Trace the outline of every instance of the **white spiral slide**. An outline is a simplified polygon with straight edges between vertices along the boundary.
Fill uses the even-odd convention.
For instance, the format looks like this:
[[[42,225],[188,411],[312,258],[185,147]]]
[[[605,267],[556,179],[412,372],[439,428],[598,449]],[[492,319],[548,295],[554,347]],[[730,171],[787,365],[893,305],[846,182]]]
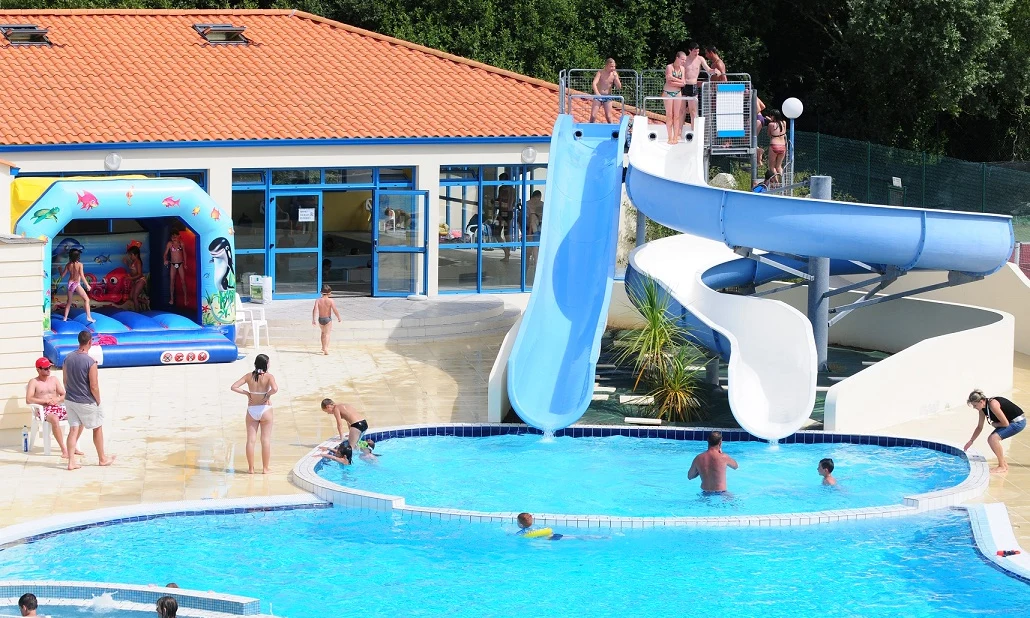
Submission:
[[[804,426],[814,405],[817,374],[817,354],[809,320],[801,312],[776,300],[720,293],[718,289],[759,284],[783,274],[774,268],[737,255],[731,248],[762,249],[795,256],[831,257],[831,271],[854,268],[856,263],[893,266],[902,272],[915,269],[953,271],[973,277],[984,277],[1003,267],[1012,250],[1014,239],[1011,218],[997,215],[834,202],[718,189],[707,185],[704,170],[704,118],[697,118],[694,131],[683,144],[667,145],[664,125],[650,125],[646,117],[635,117],[626,184],[631,201],[650,218],[685,234],[648,243],[632,252],[625,282],[631,295],[642,290],[647,278],[656,281],[671,297],[670,313],[703,345],[728,360],[729,401],[735,418],[748,433],[769,440],[784,438]]]

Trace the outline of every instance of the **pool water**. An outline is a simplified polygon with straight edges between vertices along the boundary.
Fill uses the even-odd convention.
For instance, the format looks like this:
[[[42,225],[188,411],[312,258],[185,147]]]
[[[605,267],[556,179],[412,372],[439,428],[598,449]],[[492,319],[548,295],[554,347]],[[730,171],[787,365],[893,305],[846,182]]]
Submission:
[[[326,460],[318,469],[319,476],[345,486],[378,493],[405,496],[407,505],[498,512],[524,511],[549,513],[627,516],[706,516],[805,512],[901,504],[904,497],[958,485],[968,476],[970,466],[964,458],[923,448],[841,444],[784,444],[774,447],[762,442],[724,442],[723,451],[737,460],[740,469],[726,471],[730,496],[703,495],[699,479],[686,479],[693,457],[707,448],[707,442],[622,437],[590,438],[546,438],[532,434],[478,438],[426,437],[383,440],[375,448],[382,455],[373,465],[359,459],[350,467]],[[816,468],[823,457],[833,458],[838,487],[823,487]]]
[[[187,589],[212,590],[261,598],[263,611],[290,618],[360,614],[372,616],[553,616],[580,617],[754,615],[795,618],[809,616],[965,616],[979,612],[1013,617],[1030,615],[1027,585],[990,566],[974,550],[968,520],[962,512],[946,511],[911,517],[811,526],[772,528],[656,528],[592,533],[600,538],[565,538],[557,541],[516,538],[514,525],[400,519],[395,514],[359,512],[345,509],[305,509],[245,514],[175,517],[103,527],[54,536],[0,551],[0,579],[92,580],[141,584],[174,580]],[[573,536],[581,531],[559,529]]]

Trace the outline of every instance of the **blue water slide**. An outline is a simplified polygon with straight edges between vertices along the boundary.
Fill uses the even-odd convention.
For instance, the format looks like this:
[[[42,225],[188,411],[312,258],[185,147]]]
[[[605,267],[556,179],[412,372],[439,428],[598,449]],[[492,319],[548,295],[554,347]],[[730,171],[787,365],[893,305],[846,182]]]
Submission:
[[[1013,253],[1014,235],[1010,216],[829,201],[721,189],[707,186],[697,149],[687,145],[680,154],[642,138],[631,152],[626,184],[631,200],[652,219],[672,229],[725,243],[728,247],[745,247],[804,256],[816,256],[898,267],[902,272],[914,269],[956,271],[972,275],[989,275],[1001,268]],[[696,161],[695,165],[669,166],[669,162],[679,157]]]
[[[507,385],[510,402],[524,422],[548,431],[570,426],[585,413],[594,392],[595,369],[611,296],[617,243],[625,140],[629,117],[624,117],[620,125],[574,123],[570,115],[561,115],[556,122],[549,150],[549,164],[541,238],[533,290],[508,361]]]

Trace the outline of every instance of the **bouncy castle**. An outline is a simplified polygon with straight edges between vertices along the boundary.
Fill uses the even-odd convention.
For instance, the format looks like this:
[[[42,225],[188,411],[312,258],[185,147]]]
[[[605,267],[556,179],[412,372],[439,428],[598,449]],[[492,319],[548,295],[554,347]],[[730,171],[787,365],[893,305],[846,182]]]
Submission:
[[[59,367],[67,354],[78,347],[77,336],[84,329],[91,331],[102,367],[195,363],[230,362],[238,359],[235,338],[236,291],[232,219],[195,182],[185,179],[136,177],[108,178],[16,178],[12,186],[12,218],[15,235],[43,239],[51,261],[43,267],[44,295],[41,301],[45,355]],[[69,282],[72,261],[82,265],[83,277]],[[87,316],[84,297],[88,296],[91,315]]]

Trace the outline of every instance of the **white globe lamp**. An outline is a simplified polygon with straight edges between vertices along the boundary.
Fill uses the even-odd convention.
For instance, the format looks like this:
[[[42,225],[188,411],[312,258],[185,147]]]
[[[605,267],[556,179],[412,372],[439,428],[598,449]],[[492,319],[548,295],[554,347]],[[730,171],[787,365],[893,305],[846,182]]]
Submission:
[[[802,102],[798,99],[793,97],[787,99],[783,102],[782,109],[783,115],[792,120],[801,116],[804,109]]]

